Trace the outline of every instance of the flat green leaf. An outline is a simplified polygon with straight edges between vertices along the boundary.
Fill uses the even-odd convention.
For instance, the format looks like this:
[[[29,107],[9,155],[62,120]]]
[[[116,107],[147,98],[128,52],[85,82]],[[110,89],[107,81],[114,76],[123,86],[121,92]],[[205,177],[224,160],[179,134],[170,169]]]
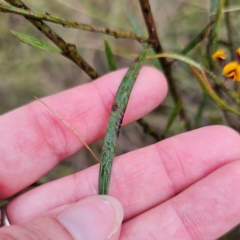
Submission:
[[[39,48],[46,51],[54,53],[58,53],[61,54],[61,50],[57,48],[55,48],[43,42],[38,39],[32,37],[15,31],[11,31],[13,35],[17,37],[20,41],[29,45],[32,46]]]
[[[102,154],[100,166],[98,186],[98,194],[108,194],[108,189],[110,180],[112,164],[115,153],[115,149],[121,126],[124,115],[130,95],[131,91],[146,57],[148,52],[148,48],[145,48],[141,54],[135,60],[131,65],[128,70],[121,83],[116,94],[111,110],[110,116],[107,129],[105,136],[103,149],[102,150]]]
[[[110,71],[114,71],[117,70],[117,66],[115,60],[115,58],[112,51],[110,46],[107,40],[104,40],[105,51],[108,63],[109,69]]]

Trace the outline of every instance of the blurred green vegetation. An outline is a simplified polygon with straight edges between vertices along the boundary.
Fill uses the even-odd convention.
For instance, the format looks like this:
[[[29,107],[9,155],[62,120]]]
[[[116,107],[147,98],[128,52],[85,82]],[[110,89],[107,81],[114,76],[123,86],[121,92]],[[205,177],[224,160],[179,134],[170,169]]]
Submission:
[[[0,13],[0,114],[5,113],[34,100],[33,96],[41,97],[59,92],[90,81],[89,77],[73,63],[66,58],[31,47],[22,43],[10,33],[11,29],[37,38],[50,44],[50,41],[37,30],[26,20],[22,16]],[[146,36],[147,32],[138,1],[120,0],[111,1],[107,0],[68,0],[40,1],[24,0],[26,4],[36,12],[48,12],[66,19],[70,19],[100,27],[107,27],[119,30],[134,31],[126,15],[126,10],[134,17]],[[174,52],[179,53],[209,22],[210,1],[171,0],[167,1],[161,0],[151,0],[152,8],[158,33],[165,52]],[[116,59],[117,68],[128,67],[132,59],[130,54],[140,52],[143,48],[137,41],[125,39],[119,39],[98,33],[87,32],[75,29],[67,29],[49,22],[50,27],[66,41],[75,44],[82,57],[101,75],[108,73],[108,64],[104,50],[104,39],[109,42]],[[176,85],[182,96],[187,115],[195,127],[200,127],[215,124],[229,125],[239,131],[239,124],[235,116],[229,114],[225,114],[208,98],[203,93],[186,64],[176,62],[173,67],[173,75]],[[43,183],[76,172],[96,163],[88,151],[84,149],[64,161],[39,180]],[[117,155],[154,143],[154,139],[143,132],[142,128],[135,122],[123,128],[117,149]],[[168,117],[174,107],[172,99],[168,95],[164,103],[144,118],[155,130],[160,136],[165,129]],[[240,8],[240,0],[234,0],[233,11],[229,12],[232,30],[232,47],[235,51],[239,45],[239,33],[240,15],[236,7]],[[221,14],[220,29],[218,34],[219,46],[228,49],[228,38],[225,25],[224,14]],[[202,53],[206,46],[207,40],[187,55],[205,65],[206,59]],[[168,132],[168,136],[172,136],[184,131],[184,123],[178,117]],[[237,227],[232,233],[220,239],[240,239],[239,229]],[[91,145],[94,152],[99,156],[101,152],[102,139]],[[228,82],[227,87],[234,88],[233,82]],[[217,66],[214,73],[220,73],[221,69]],[[153,65],[153,61],[148,60],[146,64]],[[0,0],[0,4],[6,1]]]

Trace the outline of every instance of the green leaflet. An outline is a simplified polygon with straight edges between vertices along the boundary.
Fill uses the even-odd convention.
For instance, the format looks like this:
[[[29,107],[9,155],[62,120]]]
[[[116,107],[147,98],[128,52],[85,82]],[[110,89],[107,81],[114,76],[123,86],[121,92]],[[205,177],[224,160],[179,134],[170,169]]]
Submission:
[[[110,71],[114,71],[117,70],[117,66],[115,60],[115,58],[112,51],[110,46],[107,40],[104,40],[104,43],[106,56],[108,63],[109,69]]]
[[[20,41],[27,44],[41,49],[46,51],[54,53],[58,53],[61,54],[61,50],[57,48],[55,48],[37,39],[32,37],[15,31],[11,31],[13,35],[17,37]]]
[[[148,52],[148,48],[145,48],[141,54],[135,60],[129,68],[120,85],[114,100],[111,111],[107,129],[105,136],[100,166],[98,188],[98,194],[108,194],[108,191],[111,174],[112,163],[115,155],[115,151],[117,140],[120,130],[122,122],[127,105],[130,95],[131,91],[146,57]]]

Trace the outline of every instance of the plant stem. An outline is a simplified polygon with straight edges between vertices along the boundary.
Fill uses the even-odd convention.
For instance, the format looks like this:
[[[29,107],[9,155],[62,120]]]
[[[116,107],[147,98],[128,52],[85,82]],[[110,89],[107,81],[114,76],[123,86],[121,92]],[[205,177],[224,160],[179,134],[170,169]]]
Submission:
[[[140,42],[148,42],[148,38],[145,38],[138,35],[133,32],[123,32],[114,30],[107,28],[97,27],[90,25],[85,24],[74,21],[67,20],[50,14],[48,13],[43,14],[37,13],[32,12],[32,11],[15,7],[11,6],[8,6],[4,4],[0,4],[0,11],[5,12],[13,13],[27,17],[29,18],[27,19],[33,19],[45,21],[52,22],[56,24],[59,24],[66,28],[70,28],[81,29],[86,31],[97,32],[113,36],[116,38],[121,38],[134,39]]]
[[[208,33],[206,32],[208,32],[210,27],[215,24],[215,20],[214,20],[210,22],[197,34],[197,36],[191,40],[189,44],[187,44],[187,46],[183,49],[180,51],[180,54],[185,55],[194,48],[207,37]]]
[[[148,0],[139,0],[139,1],[144,19],[146,24],[149,36],[149,43],[151,43],[156,53],[163,53],[163,49],[159,39],[157,33],[152,13],[150,5]],[[173,79],[171,69],[171,64],[164,58],[160,58],[159,61],[163,68],[164,74],[165,74],[168,81],[170,92],[172,96],[175,103],[176,104],[179,102],[183,102],[180,94],[178,91]],[[179,113],[181,120],[184,121],[186,129],[190,131],[191,127],[190,122],[186,114],[184,107],[183,106]]]
[[[138,124],[143,128],[143,131],[151,136],[157,141],[163,140],[162,139],[158,133],[156,133],[152,127],[142,118],[138,120],[137,119]]]
[[[39,20],[35,20],[28,17],[24,17],[29,21],[40,31],[57,46],[62,50],[62,55],[69,59],[79,66],[87,75],[93,79],[95,79],[99,76],[97,72],[80,56],[76,49],[76,46],[72,44],[67,43],[58,35],[46,24],[43,21]],[[5,1],[14,6],[23,9],[27,10],[30,12],[32,11],[20,0],[5,0]]]
[[[206,47],[206,54],[208,62],[209,68],[212,72],[214,69],[214,67],[213,62],[211,57],[214,52],[218,49],[218,40],[217,42],[219,29],[220,18],[223,6],[224,6],[225,0],[211,0],[211,2],[210,13],[212,14],[210,17],[210,21],[215,21],[215,23],[211,28],[209,35],[208,41]]]
[[[225,23],[227,32],[227,36],[228,40],[230,53],[231,55],[231,59],[234,59],[235,57],[235,53],[233,43],[233,33],[231,24],[230,19],[230,14],[229,12],[225,12],[224,15]],[[225,6],[228,7],[229,5],[229,0],[225,0]]]

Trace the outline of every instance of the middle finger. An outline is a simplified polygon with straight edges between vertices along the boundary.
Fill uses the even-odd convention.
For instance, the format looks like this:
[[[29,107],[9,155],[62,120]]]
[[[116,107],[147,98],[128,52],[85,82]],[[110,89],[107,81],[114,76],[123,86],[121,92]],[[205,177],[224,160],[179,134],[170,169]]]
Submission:
[[[117,157],[114,161],[109,194],[117,198],[123,204],[125,215],[125,220],[129,219],[165,201],[183,190],[187,187],[206,176],[215,170],[228,163],[236,160],[240,158],[239,135],[235,132],[228,128],[220,126],[212,126],[192,131],[170,138],[151,146],[131,152],[127,154]],[[22,195],[13,200],[8,206],[8,214],[12,223],[18,223],[27,221],[41,214],[64,204],[75,202],[84,197],[97,194],[97,184],[99,165],[96,165],[83,171],[55,181],[45,184]]]

